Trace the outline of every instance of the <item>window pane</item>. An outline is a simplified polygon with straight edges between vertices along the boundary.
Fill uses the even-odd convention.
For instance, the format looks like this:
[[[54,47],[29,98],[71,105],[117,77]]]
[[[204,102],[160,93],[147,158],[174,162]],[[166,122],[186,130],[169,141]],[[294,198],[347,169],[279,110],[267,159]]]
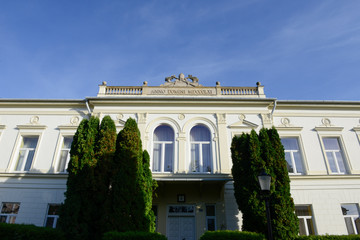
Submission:
[[[72,140],[73,142],[73,137],[64,137],[63,144],[63,148],[69,149],[71,148]]]
[[[337,138],[323,138],[323,140],[324,146],[326,150],[340,150],[340,148],[339,143]]]
[[[210,205],[206,206],[206,216],[215,216],[215,206],[213,205]]]
[[[173,166],[173,155],[174,157],[173,151],[174,145],[172,144],[165,144],[165,160],[164,171],[171,172],[173,169],[172,164]]]
[[[306,219],[307,223],[307,224],[309,235],[314,235],[315,234],[314,230],[313,223],[312,219]]]
[[[16,171],[21,171],[22,169],[22,165],[23,165],[26,152],[25,150],[20,150],[18,159],[17,164],[15,168]]]
[[[0,216],[0,223],[6,223],[7,216],[1,215]]]
[[[345,167],[343,159],[341,152],[335,152],[335,153],[337,160],[340,172],[345,173]]]
[[[215,219],[211,218],[209,219],[207,219],[207,230],[210,231],[215,231]]]
[[[355,224],[357,232],[357,234],[360,234],[360,218],[359,217],[355,219]]]
[[[211,137],[210,136],[210,131],[204,126],[199,125],[192,128],[190,134],[190,139],[192,142],[195,141],[210,141]]]
[[[153,156],[153,171],[159,171],[157,172],[161,171],[161,154],[162,156],[161,151],[162,150],[161,147],[162,145],[157,143],[154,143]]]
[[[310,206],[295,206],[295,212],[297,216],[312,216],[312,215],[311,211]]]
[[[29,150],[28,153],[27,160],[26,158],[26,163],[24,169],[24,171],[29,171],[31,167],[35,151],[36,150]]]
[[[48,215],[57,215],[59,214],[59,210],[60,206],[56,204],[57,205],[53,204],[50,204],[49,207],[48,211]]]
[[[162,126],[157,127],[154,132],[154,141],[174,141],[174,133],[173,129],[169,126],[165,125],[160,125]]]
[[[54,223],[55,218],[53,217],[47,217],[47,218],[46,222],[45,227],[49,227],[52,228]]]
[[[326,152],[326,154],[329,164],[331,171],[336,173],[337,172],[338,172],[336,165],[335,160],[333,156],[333,153],[331,152]]]
[[[299,152],[293,152],[294,160],[295,160],[296,170],[297,173],[303,173],[303,169],[301,156]]]
[[[345,218],[345,223],[347,228],[348,234],[355,234],[355,232],[353,226],[351,217],[345,217],[344,220]]]
[[[285,158],[287,162],[287,169],[289,173],[293,173],[294,171],[293,166],[292,168],[291,153],[289,152],[285,152]]]
[[[299,234],[302,235],[307,235],[305,223],[304,221],[306,220],[302,218],[299,218]]]
[[[210,172],[212,171],[211,166],[211,157],[210,148],[210,144],[202,144],[202,152],[203,168],[203,172]]]
[[[26,148],[36,148],[37,143],[38,139],[38,137],[36,136],[32,137],[24,137],[23,140],[23,147]]]
[[[14,224],[15,224],[16,218],[16,216],[9,216],[9,222],[7,223]]]
[[[66,167],[66,164],[69,152],[67,151],[69,150],[62,150],[60,154],[60,157],[58,166],[57,171],[60,172],[64,172]]]
[[[281,141],[283,145],[286,150],[299,150],[298,142],[297,138],[282,138]]]
[[[193,172],[198,172],[200,168],[199,167],[199,157],[200,159],[199,150],[199,144],[191,144],[191,159],[190,170]]]

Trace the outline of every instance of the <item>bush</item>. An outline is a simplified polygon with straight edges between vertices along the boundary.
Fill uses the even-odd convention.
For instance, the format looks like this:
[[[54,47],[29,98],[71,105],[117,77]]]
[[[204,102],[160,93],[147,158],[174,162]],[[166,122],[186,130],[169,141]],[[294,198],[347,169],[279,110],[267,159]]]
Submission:
[[[200,240],[263,240],[265,239],[264,235],[257,233],[242,231],[218,230],[220,231],[208,231],[203,234],[200,238]]]
[[[60,231],[55,229],[42,227],[38,227],[33,225],[13,224],[0,223],[0,236],[1,240],[50,240],[48,239],[55,240],[65,240],[64,234]]]
[[[295,239],[298,240],[360,240],[360,235],[323,235],[319,236],[315,235],[311,235],[313,236],[299,236]]]
[[[102,239],[103,240],[167,240],[167,238],[159,233],[141,232],[117,232],[113,231],[115,232],[109,232],[105,233]]]

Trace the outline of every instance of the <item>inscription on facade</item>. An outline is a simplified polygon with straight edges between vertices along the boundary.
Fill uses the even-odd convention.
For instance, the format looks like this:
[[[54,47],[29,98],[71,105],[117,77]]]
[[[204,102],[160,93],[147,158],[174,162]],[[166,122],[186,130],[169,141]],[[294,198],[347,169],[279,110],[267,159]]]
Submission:
[[[151,95],[206,95],[204,96],[212,95],[216,95],[216,89],[212,88],[193,89],[186,88],[174,89],[175,88],[169,89],[164,89],[154,88],[156,89],[151,89],[148,94]]]

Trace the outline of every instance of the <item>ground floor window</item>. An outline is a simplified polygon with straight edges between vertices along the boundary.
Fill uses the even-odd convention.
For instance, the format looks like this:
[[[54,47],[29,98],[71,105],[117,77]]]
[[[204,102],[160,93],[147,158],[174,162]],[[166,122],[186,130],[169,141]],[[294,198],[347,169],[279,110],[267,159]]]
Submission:
[[[216,218],[215,205],[206,205],[206,226],[208,231],[215,231],[216,229]]]
[[[300,206],[295,206],[295,212],[299,220],[299,225],[300,235],[315,235],[315,233],[313,221],[313,216],[311,208],[311,205],[298,205]]]
[[[6,202],[2,203],[0,218],[0,222],[14,224],[20,207],[20,203],[13,203]]]
[[[60,205],[58,204],[49,204],[48,209],[48,211],[46,217],[45,227],[56,228],[57,226],[57,222],[59,217],[59,213]]]
[[[341,207],[345,222],[349,236],[351,234],[360,234],[360,224],[359,209],[357,205],[358,204],[342,204]]]

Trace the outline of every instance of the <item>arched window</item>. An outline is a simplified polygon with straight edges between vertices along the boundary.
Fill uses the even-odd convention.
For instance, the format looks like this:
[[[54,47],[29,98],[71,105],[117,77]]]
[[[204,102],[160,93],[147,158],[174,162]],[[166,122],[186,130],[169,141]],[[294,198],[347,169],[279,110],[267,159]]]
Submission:
[[[212,172],[212,168],[211,145],[211,135],[209,130],[206,126],[198,125],[191,129],[190,134],[191,155],[190,170],[192,172]]]
[[[153,161],[152,172],[173,172],[174,152],[174,133],[173,129],[169,126],[165,125],[161,125],[155,129],[154,133],[153,142]]]

